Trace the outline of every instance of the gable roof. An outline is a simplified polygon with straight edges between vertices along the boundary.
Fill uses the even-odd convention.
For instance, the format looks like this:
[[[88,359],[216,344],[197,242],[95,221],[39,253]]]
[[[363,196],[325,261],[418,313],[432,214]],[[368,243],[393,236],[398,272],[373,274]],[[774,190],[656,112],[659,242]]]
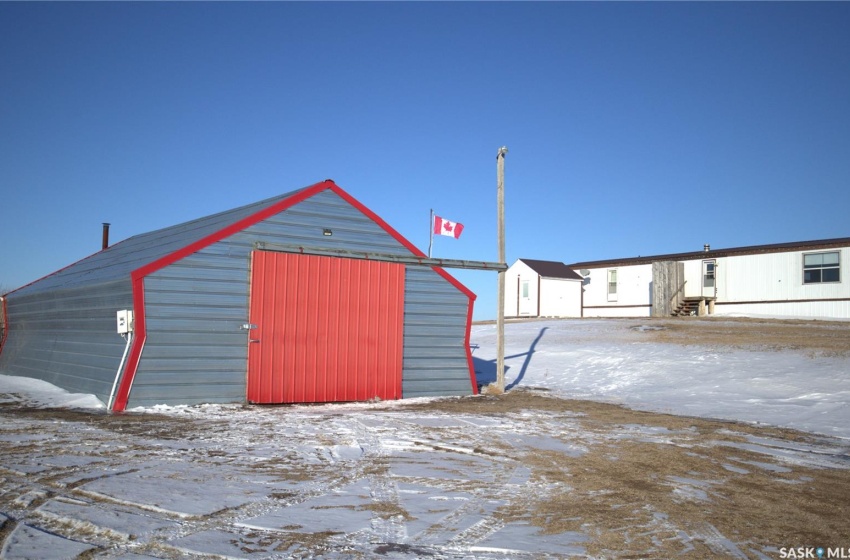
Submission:
[[[689,252],[604,260],[574,263],[566,266],[575,269],[608,267],[622,265],[650,264],[654,262],[665,261],[678,261],[708,259],[724,257],[775,253],[850,247],[850,237],[839,238],[749,246],[714,250]]]
[[[282,194],[268,199],[161,229],[141,234],[125,239],[46,276],[23,286],[11,292],[18,296],[55,289],[70,288],[85,284],[98,284],[126,278],[134,271],[152,264],[180,249],[198,242],[219,231],[228,229],[242,220],[263,211],[316,186],[314,185]]]
[[[582,277],[568,267],[563,262],[538,260],[521,258],[520,261],[524,263],[542,277],[553,278],[558,278],[576,280],[582,280]]]
[[[7,294],[17,296],[28,295],[58,289],[72,288],[85,285],[96,285],[124,279],[138,280],[178,260],[301,202],[323,191],[331,191],[364,214],[400,243],[402,247],[414,255],[424,257],[425,254],[372,211],[330,180],[326,180],[316,184],[243,206],[158,230],[131,237]],[[432,268],[472,300],[476,299],[475,294],[440,267]]]

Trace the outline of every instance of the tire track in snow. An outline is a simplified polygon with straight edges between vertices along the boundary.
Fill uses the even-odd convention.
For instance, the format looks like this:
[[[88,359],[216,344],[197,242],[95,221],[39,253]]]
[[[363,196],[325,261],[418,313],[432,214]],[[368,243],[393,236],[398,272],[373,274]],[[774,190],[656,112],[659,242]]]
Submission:
[[[318,471],[333,475],[322,479],[322,483],[311,483],[309,489],[299,488],[297,492],[288,493],[284,496],[270,496],[218,511],[198,519],[183,520],[178,530],[164,530],[152,540],[162,543],[184,539],[207,532],[231,533],[236,537],[268,541],[290,541],[293,533],[282,529],[273,529],[252,524],[251,520],[331,494],[353,481],[364,477],[369,467],[368,461],[340,461],[338,456],[322,446],[314,445],[313,459],[321,462],[313,468],[314,475]],[[288,438],[309,447],[305,442],[299,442],[297,438],[310,439],[300,434],[290,434]],[[370,440],[368,430],[358,430],[359,440]],[[204,551],[194,551],[180,546],[181,550],[204,554]],[[257,533],[261,534],[261,539],[248,536]],[[361,450],[365,455],[366,449],[361,445]],[[234,431],[238,431],[238,427],[234,425]],[[372,441],[379,441],[372,436]],[[374,444],[368,448],[375,448]],[[355,425],[361,424],[355,421]]]
[[[486,439],[477,435],[475,429],[481,427],[471,422],[464,422],[464,426],[450,444],[444,442],[448,439],[444,437],[437,442],[419,441],[437,453],[465,453],[487,460],[488,471],[492,476],[492,480],[482,487],[470,488],[470,499],[413,537],[413,542],[427,544],[448,553],[462,551],[468,552],[477,544],[487,539],[505,526],[504,522],[494,517],[494,513],[502,506],[511,501],[517,493],[522,491],[523,485],[508,484],[522,478],[522,467],[510,453],[492,451],[492,434]],[[490,498],[492,488],[501,488],[499,499]],[[512,443],[502,438],[497,439],[504,446],[515,449]],[[462,444],[455,442],[458,436],[464,440]]]
[[[370,490],[370,497],[375,508],[371,523],[370,541],[380,544],[392,545],[405,542],[407,535],[407,530],[404,519],[407,513],[401,505],[396,482],[387,476],[386,460],[389,453],[376,429],[367,425],[358,418],[354,418],[352,424],[356,440],[363,453],[361,463],[364,467]],[[387,432],[386,428],[382,427],[381,432]],[[370,472],[377,468],[378,472]]]

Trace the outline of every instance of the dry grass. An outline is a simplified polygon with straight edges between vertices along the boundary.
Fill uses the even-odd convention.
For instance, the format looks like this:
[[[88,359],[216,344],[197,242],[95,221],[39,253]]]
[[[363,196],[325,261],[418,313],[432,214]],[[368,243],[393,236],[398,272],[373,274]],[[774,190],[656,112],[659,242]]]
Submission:
[[[798,320],[739,319],[715,317],[709,318],[654,319],[635,324],[647,324],[662,329],[645,331],[646,339],[668,343],[690,345],[694,344],[734,348],[750,348],[764,350],[786,350],[803,351],[813,355],[846,356],[850,353],[850,322],[802,321]]]
[[[817,446],[826,439],[799,431],[731,422],[636,411],[616,405],[554,398],[531,391],[515,390],[505,395],[440,401],[408,407],[462,414],[506,415],[529,410],[565,416],[578,423],[581,431],[600,435],[603,439],[579,456],[544,449],[516,455],[515,459],[531,469],[532,480],[549,490],[512,503],[497,512],[504,521],[528,521],[548,535],[569,531],[589,533],[591,540],[585,544],[589,554],[620,557],[641,556],[664,557],[681,556],[701,558],[730,554],[716,543],[722,534],[748,555],[772,546],[809,546],[813,543],[837,543],[846,537],[846,520],[850,518],[850,470],[813,467],[784,462],[775,455],[742,448],[750,436],[772,439],[779,448],[787,441]],[[664,435],[658,438],[616,437],[625,432],[657,433],[660,428]]]
[[[473,399],[451,399],[409,407],[463,414],[498,416],[533,411],[569,418],[584,433],[598,434],[603,440],[578,456],[541,449],[515,458],[531,469],[531,478],[548,490],[504,506],[497,514],[506,521],[523,520],[539,527],[545,535],[570,531],[588,534],[587,553],[599,557],[675,557],[701,558],[742,554],[756,558],[771,548],[812,546],[812,542],[840,544],[847,536],[847,521],[850,517],[850,444],[794,430],[734,422],[636,411],[617,405],[554,398],[542,392],[515,390],[503,395],[489,393]],[[733,349],[801,352],[811,356],[850,356],[850,322],[792,321],[711,317],[620,321],[639,341]],[[818,468],[779,459],[786,445],[816,448],[825,443],[844,449],[836,459],[848,468]],[[664,438],[617,437],[625,433],[657,433],[660,429]],[[750,445],[755,437],[761,446]]]

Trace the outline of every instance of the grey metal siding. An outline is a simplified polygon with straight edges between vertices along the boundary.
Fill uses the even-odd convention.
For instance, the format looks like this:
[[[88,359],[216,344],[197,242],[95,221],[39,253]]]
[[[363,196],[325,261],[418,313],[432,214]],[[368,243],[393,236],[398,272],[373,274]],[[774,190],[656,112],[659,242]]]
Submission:
[[[228,226],[298,192],[293,192],[182,224],[130,238],[6,295],[8,314],[8,335],[0,357],[0,371],[6,374],[26,376],[44,380],[70,391],[93,393],[106,403],[126,342],[116,332],[116,310],[133,308],[131,272]]]
[[[92,393],[105,402],[108,398],[126,343],[116,331],[116,310],[133,308],[129,276],[126,280],[87,285],[69,289],[53,290],[47,293],[36,292],[8,298],[9,333],[0,358],[0,372],[41,379],[72,392]]]
[[[246,351],[246,332],[239,327],[246,322],[246,281],[247,262],[239,263],[232,259],[222,259],[214,256],[206,258],[199,253],[178,262],[145,279],[145,313],[147,338],[128,404],[132,406],[147,406],[157,404],[184,404],[241,402],[245,395]]]
[[[245,401],[248,333],[239,327],[248,321],[250,255],[258,242],[407,255],[411,252],[365,214],[328,189],[294,206],[147,276],[144,280],[146,340],[129,399],[128,407],[158,404],[183,404]],[[115,311],[134,308],[130,274],[141,268],[300,192],[294,192],[175,226],[130,238],[8,295],[8,336],[0,358],[0,371],[42,379],[70,391],[92,393],[106,402],[126,343],[116,332]],[[469,298],[430,268],[407,266],[405,298],[403,384],[404,396],[471,393],[464,341]],[[322,235],[325,228],[333,230],[333,236]]]
[[[405,298],[403,377],[403,398],[471,394],[472,390],[465,343],[469,298],[429,267],[407,267]]]
[[[410,251],[370,219],[333,192],[323,191],[315,196],[154,273],[145,278],[145,311],[148,336],[128,403],[129,407],[180,403],[243,402],[246,394],[247,333],[239,327],[248,321],[250,258],[256,242],[289,244],[407,255]],[[403,396],[471,394],[471,388],[464,344],[468,298],[430,268],[407,267],[405,299],[405,344],[403,374]],[[326,227],[334,231],[331,237],[322,235]]]

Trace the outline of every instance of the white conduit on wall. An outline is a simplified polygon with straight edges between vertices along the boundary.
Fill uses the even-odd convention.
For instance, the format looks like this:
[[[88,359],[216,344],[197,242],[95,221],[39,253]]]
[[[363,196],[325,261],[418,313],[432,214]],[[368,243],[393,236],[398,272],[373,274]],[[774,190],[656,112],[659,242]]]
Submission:
[[[128,352],[131,344],[132,338],[132,332],[127,333],[127,343],[113,383],[108,402],[107,407],[107,412],[112,410],[113,401],[116,388],[121,375]]]

